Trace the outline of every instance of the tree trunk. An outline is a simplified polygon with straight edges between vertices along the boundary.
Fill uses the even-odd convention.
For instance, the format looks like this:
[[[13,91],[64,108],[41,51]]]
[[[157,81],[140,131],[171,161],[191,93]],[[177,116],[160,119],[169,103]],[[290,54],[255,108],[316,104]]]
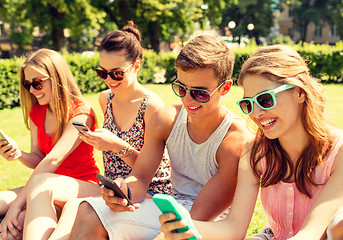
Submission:
[[[149,39],[151,46],[151,47],[154,51],[159,52],[160,50],[160,34],[159,23],[157,22],[149,22],[148,27],[149,35]]]
[[[49,11],[52,17],[51,22],[52,27],[51,34],[52,39],[53,43],[53,49],[57,51],[62,51],[66,50],[66,38],[64,34],[64,25],[63,23],[64,19],[64,15],[58,12],[58,9],[50,5],[49,6]]]
[[[65,51],[66,49],[66,38],[64,34],[64,29],[61,27],[53,27],[52,32],[51,30],[53,45],[53,49],[57,51]]]
[[[304,33],[303,31],[303,36],[301,38],[302,42],[306,42],[307,31],[308,29],[309,22],[307,21],[305,21],[303,27]]]

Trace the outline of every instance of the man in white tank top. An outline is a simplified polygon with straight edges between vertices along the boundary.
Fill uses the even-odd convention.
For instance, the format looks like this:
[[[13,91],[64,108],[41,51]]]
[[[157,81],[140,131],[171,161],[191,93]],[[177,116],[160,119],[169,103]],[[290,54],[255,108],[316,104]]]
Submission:
[[[165,146],[167,146],[172,168],[172,174],[173,196],[190,212],[192,219],[210,221],[216,219],[230,207],[235,192],[238,164],[244,142],[251,136],[246,127],[245,121],[232,114],[227,108],[222,105],[222,99],[230,90],[232,83],[231,77],[233,69],[234,59],[232,51],[219,39],[208,36],[199,36],[190,41],[182,50],[176,59],[177,79],[172,85],[174,93],[181,98],[182,104],[163,107],[150,119],[152,128],[146,129],[145,142],[129,177],[115,180],[124,192],[133,198],[134,206],[126,206],[126,200],[112,196],[114,192],[102,187],[103,198],[88,198],[80,206],[70,239],[152,239],[160,233],[160,225],[158,218],[161,213],[151,199],[145,199],[148,186],[160,162]]]

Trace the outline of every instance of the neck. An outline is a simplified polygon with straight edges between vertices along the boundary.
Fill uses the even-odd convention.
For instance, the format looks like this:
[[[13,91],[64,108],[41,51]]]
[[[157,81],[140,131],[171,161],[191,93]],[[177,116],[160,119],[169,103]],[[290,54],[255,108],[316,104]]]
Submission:
[[[195,118],[189,115],[188,114],[187,123],[187,128],[189,135],[192,139],[194,142],[198,143],[198,144],[206,141],[218,127],[221,123],[225,117],[227,113],[227,111],[225,107],[222,106],[220,107],[214,111],[210,112],[204,116],[200,118]]]
[[[302,125],[301,128],[299,128],[293,129],[292,133],[289,134],[285,136],[279,138],[279,141],[282,147],[287,153],[290,157],[293,162],[295,163],[295,162],[308,144],[309,142],[309,137]]]
[[[142,85],[137,82],[139,81],[135,81],[125,89],[115,94],[115,101],[121,103],[127,103],[135,100],[140,99],[145,95],[145,89]]]

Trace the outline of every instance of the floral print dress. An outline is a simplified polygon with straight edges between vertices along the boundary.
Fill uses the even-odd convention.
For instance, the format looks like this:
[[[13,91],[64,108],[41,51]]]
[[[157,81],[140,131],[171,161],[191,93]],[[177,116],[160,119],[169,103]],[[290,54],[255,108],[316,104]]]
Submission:
[[[110,92],[106,106],[104,118],[104,123],[103,127],[116,135],[128,143],[134,148],[138,151],[140,151],[143,145],[144,141],[144,133],[145,127],[144,116],[147,104],[149,100],[149,95],[147,94],[142,101],[135,121],[131,127],[128,131],[119,131],[115,124],[113,114],[112,101],[114,94]],[[164,193],[169,194],[171,193],[170,172],[170,164],[168,155],[165,150],[165,152],[158,170],[153,178],[151,183],[148,189],[149,192],[158,193]],[[115,179],[119,177],[124,178],[128,176],[131,171],[131,167],[124,161],[121,158],[114,155],[113,151],[103,151],[104,168],[105,172],[105,176],[111,179]]]

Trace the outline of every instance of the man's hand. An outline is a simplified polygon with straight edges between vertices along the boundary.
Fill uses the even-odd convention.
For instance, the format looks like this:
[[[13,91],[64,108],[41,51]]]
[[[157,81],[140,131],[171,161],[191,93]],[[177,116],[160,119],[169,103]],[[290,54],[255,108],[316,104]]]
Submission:
[[[133,212],[141,206],[137,203],[133,205],[128,205],[128,201],[125,199],[115,196],[113,191],[103,186],[100,189],[100,191],[103,195],[103,199],[104,199],[107,206],[114,212],[124,212],[126,211]],[[127,186],[123,178],[119,178],[115,180],[116,183],[125,195],[127,196]]]

